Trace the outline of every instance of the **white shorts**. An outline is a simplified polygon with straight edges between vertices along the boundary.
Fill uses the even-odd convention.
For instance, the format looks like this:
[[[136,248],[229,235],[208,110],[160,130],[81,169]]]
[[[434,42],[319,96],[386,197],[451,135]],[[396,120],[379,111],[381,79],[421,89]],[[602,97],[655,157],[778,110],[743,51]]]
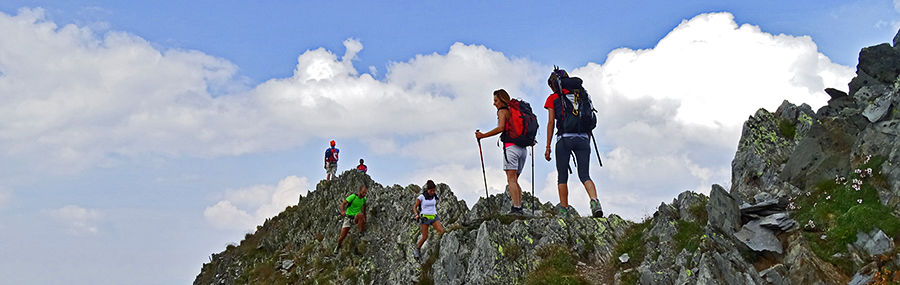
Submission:
[[[336,172],[337,168],[337,163],[332,163],[328,162],[326,166],[326,173],[332,176],[334,176]]]
[[[507,147],[506,146],[505,150],[503,169],[506,170],[517,170],[517,173],[521,173],[524,168],[527,157],[527,148],[515,145],[511,145]]]

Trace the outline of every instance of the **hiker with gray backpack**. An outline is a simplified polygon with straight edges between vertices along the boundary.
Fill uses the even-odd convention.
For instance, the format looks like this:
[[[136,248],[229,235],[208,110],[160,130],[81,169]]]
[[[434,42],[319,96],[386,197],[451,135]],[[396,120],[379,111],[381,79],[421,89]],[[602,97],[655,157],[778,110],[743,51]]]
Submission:
[[[574,155],[576,163],[577,173],[590,199],[590,206],[593,217],[598,218],[603,216],[603,211],[596,193],[595,185],[589,175],[590,144],[589,140],[596,125],[596,115],[589,95],[582,86],[582,80],[577,77],[569,77],[565,70],[555,67],[548,80],[548,85],[554,93],[547,98],[544,107],[548,110],[547,141],[545,156],[547,161],[551,161],[551,144],[553,137],[555,124],[557,132],[556,155],[556,168],[558,173],[557,182],[561,208],[560,211],[563,216],[567,216],[571,210],[568,200],[568,189],[567,185],[569,170],[569,157]]]
[[[498,123],[497,127],[485,133],[475,131],[475,136],[478,140],[495,135],[501,134],[500,138],[503,143],[504,155],[504,164],[503,168],[507,177],[508,186],[512,202],[510,214],[515,215],[523,215],[521,187],[518,182],[518,178],[524,168],[527,157],[526,147],[536,144],[535,138],[538,127],[537,119],[528,103],[519,99],[511,99],[508,93],[503,89],[499,89],[493,92],[493,104],[497,109]]]

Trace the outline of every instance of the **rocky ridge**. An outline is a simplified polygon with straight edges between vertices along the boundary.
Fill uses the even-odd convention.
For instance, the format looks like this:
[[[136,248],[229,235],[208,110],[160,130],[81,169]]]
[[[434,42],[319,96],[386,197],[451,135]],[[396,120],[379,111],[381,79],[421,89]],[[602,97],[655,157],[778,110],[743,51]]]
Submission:
[[[561,218],[553,209],[553,205],[536,203],[534,208],[525,202],[525,216],[505,215],[511,204],[508,192],[481,199],[470,209],[456,197],[446,184],[438,184],[438,209],[446,232],[441,236],[432,228],[418,261],[411,253],[416,241],[421,237],[418,224],[411,220],[413,203],[423,188],[417,185],[386,187],[372,181],[368,175],[350,169],[331,181],[322,181],[306,196],[277,216],[267,221],[238,245],[230,245],[223,252],[212,255],[210,263],[204,265],[194,284],[478,284],[513,284],[523,282],[528,274],[541,266],[541,261],[562,251],[572,265],[575,261],[604,264],[630,223],[615,215],[600,219],[577,217]],[[337,211],[340,200],[353,193],[364,183],[369,185],[369,205],[367,229],[363,235],[352,229],[340,252],[332,255],[340,228]],[[523,198],[527,203],[532,199],[527,192]]]
[[[409,218],[412,203],[421,190],[421,186],[381,186],[362,173],[347,171],[331,182],[320,182],[316,190],[261,226],[237,245],[230,245],[205,265],[193,284],[544,284],[550,281],[573,284],[897,284],[900,279],[900,217],[900,59],[900,33],[893,42],[861,49],[856,77],[849,83],[849,93],[827,88],[829,104],[813,112],[810,106],[783,102],[774,113],[762,108],[746,120],[732,166],[731,190],[712,184],[709,196],[685,191],[668,204],[662,203],[653,215],[640,222],[625,221],[614,214],[602,219],[557,216],[554,205],[537,203],[532,210],[529,193],[525,194],[526,217],[505,215],[510,203],[508,192],[480,199],[470,210],[444,183],[438,187],[440,213],[446,230],[442,237],[432,231],[418,261],[410,254],[420,230]],[[363,183],[370,185],[369,227],[365,235],[352,231],[339,255],[331,255],[338,232],[337,203]],[[604,274],[584,274],[585,267]]]

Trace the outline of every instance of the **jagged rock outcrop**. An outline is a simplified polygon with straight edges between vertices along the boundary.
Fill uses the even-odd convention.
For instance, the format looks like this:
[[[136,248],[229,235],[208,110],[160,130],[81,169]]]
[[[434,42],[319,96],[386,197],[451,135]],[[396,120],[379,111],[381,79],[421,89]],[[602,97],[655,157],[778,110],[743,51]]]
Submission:
[[[385,187],[372,181],[370,177],[357,171],[347,171],[330,181],[319,182],[316,189],[277,216],[267,221],[237,246],[229,246],[225,251],[212,256],[210,263],[205,264],[194,284],[270,284],[274,283],[299,284],[401,284],[424,283],[447,284],[509,284],[522,282],[541,262],[540,250],[554,246],[560,246],[582,263],[603,263],[609,259],[619,239],[630,224],[614,214],[602,219],[576,217],[560,218],[550,204],[541,205],[539,200],[533,216],[530,205],[531,195],[524,194],[526,216],[506,216],[510,203],[508,192],[481,199],[469,210],[463,201],[457,199],[447,184],[439,184],[437,191],[440,198],[438,207],[445,233],[441,236],[432,228],[429,238],[423,246],[421,258],[417,260],[410,254],[420,236],[419,226],[411,220],[413,203],[422,189],[417,185]],[[363,235],[352,229],[338,255],[332,254],[339,231],[337,208],[341,199],[356,191],[363,182],[369,185],[369,208],[367,230]]]
[[[786,101],[773,113],[762,108],[746,120],[732,166],[732,184],[729,192],[714,184],[706,202],[706,218],[699,222],[679,216],[687,191],[670,205],[662,204],[650,220],[638,225],[646,228],[638,233],[645,244],[643,257],[637,249],[627,253],[627,259],[615,260],[617,284],[848,284],[867,284],[880,274],[881,278],[900,277],[900,255],[896,245],[900,230],[900,111],[900,50],[897,33],[893,47],[886,43],[861,50],[857,76],[849,84],[850,94],[831,88],[825,90],[831,97],[827,105],[814,112],[807,104],[797,106]],[[639,265],[630,265],[635,257],[642,260]]]

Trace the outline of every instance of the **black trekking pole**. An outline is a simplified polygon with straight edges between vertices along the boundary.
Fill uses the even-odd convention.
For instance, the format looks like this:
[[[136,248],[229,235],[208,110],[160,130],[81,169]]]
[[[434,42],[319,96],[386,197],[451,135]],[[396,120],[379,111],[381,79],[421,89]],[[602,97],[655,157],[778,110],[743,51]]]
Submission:
[[[593,142],[598,160],[599,164],[601,167],[603,166],[602,161],[600,158],[600,156],[596,141],[596,140],[592,133],[590,135]]]
[[[572,162],[577,170],[577,167],[578,169],[576,157],[574,151],[575,150],[571,151],[570,156],[572,158]],[[569,167],[569,173],[572,174],[573,172],[571,167]]]
[[[532,214],[533,216],[535,212],[535,208],[534,199],[535,201],[534,192],[534,181],[535,183],[534,176],[534,149],[533,151],[534,146],[531,147],[532,165],[532,173],[531,171],[532,179],[532,207]]]
[[[483,159],[483,154],[481,145],[480,140],[480,138],[477,140],[479,148],[479,153],[481,158],[481,162],[483,173],[484,182],[486,194],[485,200],[488,201],[488,189],[486,181],[486,174]],[[481,132],[477,128],[476,132]]]

